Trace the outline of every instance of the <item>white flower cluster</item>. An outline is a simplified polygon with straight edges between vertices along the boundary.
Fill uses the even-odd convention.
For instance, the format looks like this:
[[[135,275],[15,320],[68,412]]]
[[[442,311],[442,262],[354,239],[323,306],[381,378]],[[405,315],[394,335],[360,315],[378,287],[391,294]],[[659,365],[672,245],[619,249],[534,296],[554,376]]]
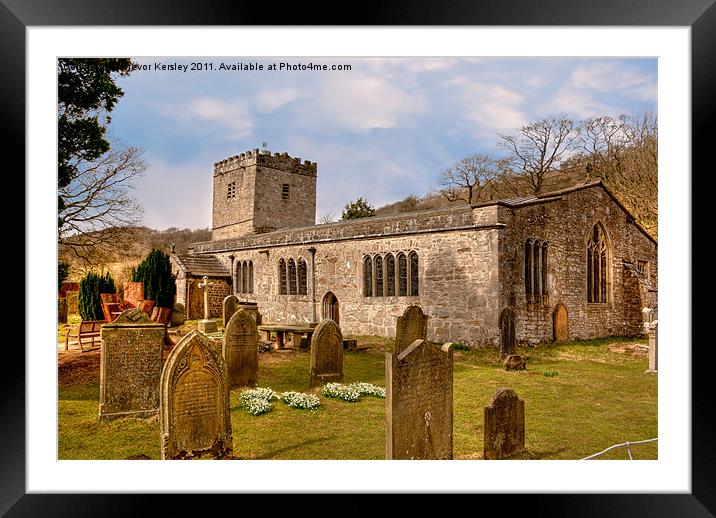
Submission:
[[[255,416],[270,412],[274,408],[270,401],[273,399],[279,399],[278,393],[269,388],[256,388],[242,391],[239,397],[243,407],[251,414]]]
[[[281,400],[293,408],[315,410],[320,404],[320,399],[316,395],[290,391],[281,393]]]
[[[359,382],[356,382],[346,385],[338,383],[329,383],[324,386],[321,393],[326,397],[341,399],[348,402],[354,402],[359,400],[364,395],[385,398],[385,389],[368,383]]]

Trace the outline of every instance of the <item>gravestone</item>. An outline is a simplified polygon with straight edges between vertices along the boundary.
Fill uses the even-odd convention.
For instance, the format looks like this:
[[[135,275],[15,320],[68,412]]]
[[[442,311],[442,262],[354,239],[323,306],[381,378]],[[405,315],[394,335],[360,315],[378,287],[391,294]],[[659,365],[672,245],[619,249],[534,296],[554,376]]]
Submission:
[[[398,354],[386,353],[385,366],[386,388],[387,459],[453,459],[453,355],[452,344],[446,342],[440,350],[423,340],[415,340],[409,347]]]
[[[515,354],[511,354],[506,357],[503,362],[506,371],[517,370],[526,370],[526,358],[520,355]]]
[[[427,328],[428,316],[424,314],[421,308],[416,305],[410,305],[404,312],[402,316],[398,317],[396,327],[395,354],[399,354],[408,347],[416,340],[427,340]]]
[[[515,325],[515,312],[510,308],[505,308],[500,315],[500,346],[500,358],[502,359],[514,353],[516,340]]]
[[[222,305],[222,309],[223,327],[226,329],[229,321],[238,308],[239,299],[234,295],[229,295],[224,298]]]
[[[175,303],[172,309],[171,318],[171,326],[178,326],[183,325],[186,319],[186,309],[185,305],[180,303]]]
[[[658,322],[653,320],[648,326],[648,338],[649,350],[648,354],[649,366],[647,373],[658,373]]]
[[[319,386],[324,383],[333,382],[339,382],[343,380],[343,358],[342,335],[340,328],[333,320],[325,319],[315,328],[311,342],[310,385],[312,387]]]
[[[237,310],[243,309],[249,312],[252,316],[257,325],[262,325],[262,316],[258,310],[258,305],[254,302],[245,302],[239,301],[238,303]]]
[[[124,302],[129,304],[133,307],[139,307],[139,302],[144,300],[144,282],[138,282],[128,281],[124,283],[123,290],[123,296]]]
[[[569,339],[568,311],[565,305],[560,303],[556,305],[553,316],[553,325],[554,341],[557,342],[568,341]]]
[[[258,378],[258,330],[253,317],[248,311],[241,309],[233,314],[225,328],[223,342],[223,355],[227,364],[230,388],[245,386],[256,386]]]
[[[232,432],[229,411],[229,392],[227,367],[219,349],[211,344],[209,338],[197,331],[192,331],[178,342],[169,355],[162,371],[161,382],[161,421],[162,459],[224,458],[232,452]]]
[[[136,308],[123,311],[113,322],[102,325],[100,333],[101,342],[100,357],[100,390],[99,419],[130,416],[135,417],[147,417],[157,414],[159,407],[159,383],[163,359],[162,354],[165,330],[163,325],[149,321],[147,314]]]
[[[506,388],[500,388],[493,395],[490,406],[484,407],[484,459],[500,459],[509,457],[525,449],[525,426],[524,401],[520,399],[512,389]]]

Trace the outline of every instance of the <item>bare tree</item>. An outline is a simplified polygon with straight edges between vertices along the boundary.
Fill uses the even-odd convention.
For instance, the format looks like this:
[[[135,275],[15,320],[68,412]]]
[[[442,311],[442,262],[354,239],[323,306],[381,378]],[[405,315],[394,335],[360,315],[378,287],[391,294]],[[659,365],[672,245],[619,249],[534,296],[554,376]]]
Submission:
[[[464,200],[472,206],[486,199],[493,199],[495,194],[494,186],[499,174],[498,164],[495,159],[483,154],[472,154],[462,159],[442,173],[439,180],[441,187],[440,192],[450,201]]]
[[[599,177],[648,232],[656,237],[658,232],[658,126],[656,114],[648,112],[638,116],[600,117],[585,119],[580,125],[577,138],[580,154],[576,159],[583,167],[588,179]]]
[[[500,135],[501,140],[500,145],[508,151],[508,168],[514,175],[526,177],[532,193],[537,194],[541,192],[544,179],[546,174],[559,168],[560,162],[570,154],[576,134],[574,122],[570,119],[564,117],[560,118],[547,118],[516,129],[512,135]]]
[[[337,221],[337,217],[335,213],[333,212],[328,212],[324,214],[319,218],[319,224],[323,224],[332,223]]]
[[[89,260],[88,250],[94,249],[93,254],[111,251],[122,245],[122,238],[126,233],[127,228],[135,225],[141,220],[142,208],[131,196],[132,182],[143,174],[148,165],[142,158],[143,151],[133,147],[125,148],[113,147],[110,151],[94,161],[82,164],[78,167],[77,174],[68,185],[59,189],[59,194],[64,201],[64,206],[58,214],[58,242],[63,248],[72,250],[78,256]]]

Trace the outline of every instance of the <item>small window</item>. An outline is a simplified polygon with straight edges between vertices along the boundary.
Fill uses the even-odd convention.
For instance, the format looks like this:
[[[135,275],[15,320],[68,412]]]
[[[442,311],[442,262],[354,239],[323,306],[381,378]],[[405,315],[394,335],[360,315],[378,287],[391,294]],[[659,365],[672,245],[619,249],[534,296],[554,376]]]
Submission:
[[[282,199],[284,200],[288,200],[289,198],[289,184],[283,184],[282,189]]]
[[[227,199],[232,198],[234,198],[236,193],[236,183],[231,181],[228,185],[227,190]]]
[[[639,260],[637,262],[637,269],[642,275],[647,276],[648,276],[648,262]]]

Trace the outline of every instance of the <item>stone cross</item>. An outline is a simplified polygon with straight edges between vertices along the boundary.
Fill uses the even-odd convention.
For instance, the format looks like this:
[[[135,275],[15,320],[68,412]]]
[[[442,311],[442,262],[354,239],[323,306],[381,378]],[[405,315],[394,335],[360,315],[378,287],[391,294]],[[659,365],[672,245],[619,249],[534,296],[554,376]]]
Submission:
[[[209,320],[209,294],[208,287],[214,284],[208,281],[208,276],[203,276],[203,282],[196,285],[199,288],[204,289],[204,320]]]

